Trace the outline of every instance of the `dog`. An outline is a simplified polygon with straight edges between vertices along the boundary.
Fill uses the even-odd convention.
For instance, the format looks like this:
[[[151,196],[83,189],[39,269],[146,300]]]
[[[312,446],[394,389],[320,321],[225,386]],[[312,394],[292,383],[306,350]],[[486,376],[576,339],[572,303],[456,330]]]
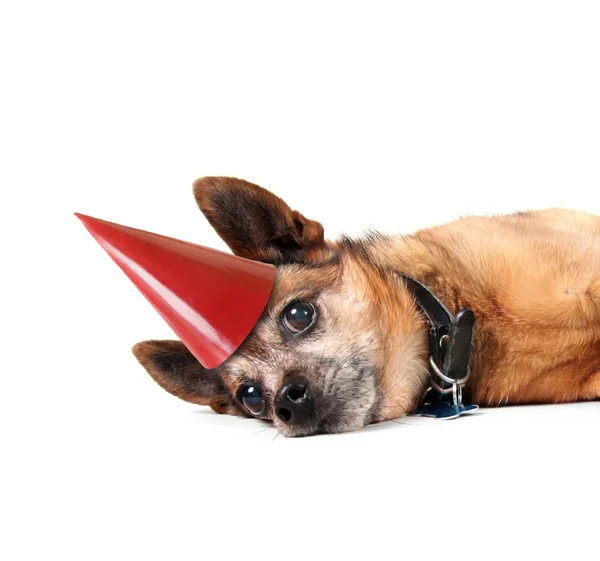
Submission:
[[[499,216],[469,217],[407,235],[385,235],[373,232],[360,239],[325,240],[322,224],[304,217],[266,189],[236,178],[207,177],[196,180],[192,190],[200,210],[235,255],[276,265],[276,280],[270,299],[258,323],[236,352],[217,369],[205,370],[180,341],[146,341],[135,344],[132,352],[156,382],[167,391],[188,402],[209,406],[216,412],[247,416],[271,421],[279,432],[292,437],[357,430],[371,423],[395,419],[408,414],[420,404],[429,385],[429,324],[403,279],[403,274],[425,285],[453,314],[468,306],[477,319],[469,362],[470,376],[464,387],[464,396],[482,406],[570,402],[600,399],[600,218],[587,213],[556,209]],[[288,407],[275,407],[284,387]]]

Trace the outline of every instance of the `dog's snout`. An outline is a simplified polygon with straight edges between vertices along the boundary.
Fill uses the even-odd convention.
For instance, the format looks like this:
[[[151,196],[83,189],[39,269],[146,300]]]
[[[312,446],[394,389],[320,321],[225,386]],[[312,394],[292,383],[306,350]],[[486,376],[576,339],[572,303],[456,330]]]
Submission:
[[[313,399],[310,392],[309,382],[305,376],[294,376],[286,380],[286,381],[277,394],[275,402],[275,408],[277,416],[280,420],[289,425],[298,425],[303,423],[313,414]]]

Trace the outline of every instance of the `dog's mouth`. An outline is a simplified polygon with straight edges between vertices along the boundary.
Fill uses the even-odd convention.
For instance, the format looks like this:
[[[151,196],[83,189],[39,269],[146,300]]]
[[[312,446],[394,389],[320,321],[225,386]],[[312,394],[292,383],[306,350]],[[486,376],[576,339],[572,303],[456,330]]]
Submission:
[[[345,361],[341,363],[332,363],[330,368],[321,370],[317,375],[313,374],[309,382],[306,378],[294,379],[291,384],[283,386],[275,401],[275,427],[284,435],[294,437],[339,433],[357,430],[374,421],[379,407],[379,402],[375,370],[373,366],[363,361],[354,360],[350,365]],[[304,380],[305,385],[297,384]]]
[[[362,414],[357,412],[350,407],[339,406],[335,403],[329,403],[325,402],[323,406],[315,409],[302,425],[290,425],[276,419],[275,425],[276,429],[284,435],[288,437],[302,437],[329,434],[334,434],[358,430],[371,423],[375,417],[375,408],[371,407],[367,415]]]
[[[345,427],[345,425],[340,425],[328,419],[322,419],[321,421],[311,426],[291,427],[285,425],[276,427],[280,433],[287,437],[302,437],[315,436],[329,434],[336,434],[359,429],[366,425],[362,424],[351,429]]]

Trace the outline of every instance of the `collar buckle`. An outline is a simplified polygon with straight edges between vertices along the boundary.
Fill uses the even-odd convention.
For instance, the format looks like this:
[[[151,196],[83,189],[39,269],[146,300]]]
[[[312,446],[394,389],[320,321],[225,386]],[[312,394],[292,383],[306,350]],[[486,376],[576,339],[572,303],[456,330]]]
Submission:
[[[429,360],[430,385],[420,405],[411,415],[419,415],[445,419],[449,419],[477,409],[478,405],[463,405],[463,389],[470,376],[469,364],[471,355],[473,335],[476,321],[474,313],[467,307],[453,316],[440,300],[424,285],[412,278],[402,275],[407,287],[411,292],[419,308],[429,322],[430,355]]]

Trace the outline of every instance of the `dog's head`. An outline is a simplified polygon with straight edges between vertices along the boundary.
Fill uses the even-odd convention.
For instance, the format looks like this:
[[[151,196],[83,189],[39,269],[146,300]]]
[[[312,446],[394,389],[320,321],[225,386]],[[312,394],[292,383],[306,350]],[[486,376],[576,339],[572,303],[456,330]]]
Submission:
[[[408,412],[420,397],[426,377],[427,341],[423,323],[410,296],[393,271],[378,266],[376,262],[377,240],[327,242],[320,223],[307,219],[271,193],[255,185],[234,178],[203,178],[194,183],[194,193],[198,205],[211,224],[236,255],[275,264],[277,268],[276,281],[268,303],[257,325],[233,356],[215,370],[205,370],[180,341],[145,341],[134,346],[133,353],[157,382],[169,392],[187,401],[210,406],[217,412],[246,415],[272,421],[278,430],[289,437],[354,430],[372,422],[397,417]]]

